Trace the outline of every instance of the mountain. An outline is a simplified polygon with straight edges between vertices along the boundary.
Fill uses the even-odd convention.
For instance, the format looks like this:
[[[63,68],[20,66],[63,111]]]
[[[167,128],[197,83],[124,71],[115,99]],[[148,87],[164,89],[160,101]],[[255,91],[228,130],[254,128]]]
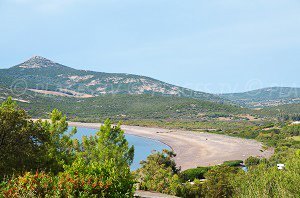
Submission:
[[[300,103],[300,88],[284,87],[272,87],[268,88],[264,88],[242,93],[220,94],[219,96],[226,99],[230,100],[242,106],[254,108],[258,108],[276,106],[287,104],[291,104]]]
[[[218,96],[211,94],[196,91],[173,85],[148,77],[138,75],[118,73],[108,73],[83,70],[77,70],[52,61],[39,56],[35,56],[22,63],[8,69],[0,69],[0,84],[17,89],[19,91],[26,88],[32,91],[44,94],[49,94],[82,98],[93,97],[108,94],[147,94],[163,96],[176,96],[200,99],[218,102],[222,102],[225,100]]]

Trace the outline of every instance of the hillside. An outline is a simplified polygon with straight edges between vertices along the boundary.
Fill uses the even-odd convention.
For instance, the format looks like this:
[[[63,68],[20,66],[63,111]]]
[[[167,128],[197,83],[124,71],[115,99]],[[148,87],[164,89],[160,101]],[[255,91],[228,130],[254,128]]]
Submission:
[[[248,92],[240,93],[222,94],[218,96],[225,98],[234,102],[242,106],[253,108],[260,108],[265,107],[276,106],[285,104],[289,104],[300,103],[300,88],[284,87],[270,87],[272,88],[267,88],[250,91]]]
[[[211,117],[227,115],[235,115],[249,111],[247,109],[243,109],[236,106],[221,104],[213,102],[196,99],[171,96],[161,96],[143,95],[108,94],[89,98],[81,98],[57,96],[40,94],[32,91],[27,91],[26,94],[19,96],[14,94],[8,89],[4,87],[0,87],[1,91],[0,96],[0,101],[3,101],[7,96],[11,95],[19,104],[23,108],[33,117],[47,117],[48,113],[55,108],[57,108],[67,114],[68,118],[75,120],[79,120],[102,121],[108,117],[117,120],[157,119],[176,119],[199,120]]]
[[[163,96],[176,96],[201,99],[206,100],[220,102],[225,100],[215,95],[196,91],[173,85],[151,78],[143,76],[129,74],[96,72],[83,70],[78,70],[71,68],[39,56],[35,56],[30,59],[22,63],[8,69],[0,69],[0,84],[10,87],[17,87],[21,89],[26,87],[33,91],[46,94],[50,93],[54,95],[65,95],[82,98],[98,96],[108,94],[147,94]]]
[[[273,107],[269,107],[261,109],[260,111],[262,115],[266,115],[277,116],[277,117],[282,116],[290,116],[290,118],[297,117],[297,120],[299,119],[298,117],[300,117],[300,103],[296,103],[298,104],[289,104],[281,105]]]

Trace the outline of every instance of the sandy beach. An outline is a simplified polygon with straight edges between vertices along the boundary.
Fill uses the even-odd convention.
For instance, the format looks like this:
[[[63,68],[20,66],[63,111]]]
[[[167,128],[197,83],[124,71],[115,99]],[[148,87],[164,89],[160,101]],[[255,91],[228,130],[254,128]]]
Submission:
[[[207,166],[220,164],[228,160],[244,160],[250,156],[270,157],[273,153],[272,149],[262,151],[262,143],[252,140],[244,139],[209,133],[197,132],[178,130],[170,130],[166,129],[131,126],[122,125],[122,129],[128,134],[136,135],[144,137],[158,140],[170,146],[177,155],[175,158],[176,163],[184,170],[197,167],[198,166]],[[100,123],[89,123],[69,122],[69,126],[92,128],[98,129],[101,125]]]

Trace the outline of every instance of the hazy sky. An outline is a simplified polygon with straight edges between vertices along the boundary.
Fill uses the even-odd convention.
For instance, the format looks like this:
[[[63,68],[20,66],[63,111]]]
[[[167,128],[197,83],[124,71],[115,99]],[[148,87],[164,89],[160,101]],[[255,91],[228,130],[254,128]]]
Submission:
[[[40,55],[65,65],[80,69],[85,69],[106,72],[116,72],[140,74],[178,85],[208,92],[235,92],[270,86],[300,86],[300,0],[294,0],[123,0],[0,0],[0,68],[6,68],[20,63],[34,55]]]

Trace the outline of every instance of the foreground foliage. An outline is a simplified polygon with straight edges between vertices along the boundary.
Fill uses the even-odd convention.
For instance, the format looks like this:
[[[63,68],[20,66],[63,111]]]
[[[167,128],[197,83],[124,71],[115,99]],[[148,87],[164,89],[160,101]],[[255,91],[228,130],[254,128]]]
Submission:
[[[268,164],[263,163],[255,167],[252,167],[248,173],[241,172],[235,176],[235,180],[232,181],[235,193],[235,197],[243,197],[247,198],[258,197],[266,198],[271,197],[300,197],[300,190],[299,186],[300,182],[300,151],[297,151],[293,156],[286,161],[286,165],[284,170],[280,171],[275,167],[269,167]]]
[[[1,123],[0,136],[2,139],[0,147],[1,151],[0,156],[1,175],[0,182],[0,197],[132,197],[134,192],[134,185],[135,181],[129,167],[132,162],[134,154],[134,147],[129,147],[124,134],[119,125],[112,127],[110,120],[107,120],[95,137],[84,138],[81,142],[71,137],[76,133],[76,128],[69,133],[65,115],[55,109],[51,114],[50,121],[30,121],[24,110],[18,108],[16,104],[9,99],[0,106],[0,119]]]
[[[107,120],[95,137],[84,137],[81,141],[73,139],[76,129],[69,132],[65,116],[57,110],[53,110],[50,116],[50,121],[30,121],[25,111],[20,109],[10,98],[0,106],[0,197],[132,197],[134,192],[134,185],[143,190],[151,190],[187,198],[200,197],[291,197],[299,197],[300,169],[300,145],[296,138],[300,133],[300,125],[290,125],[285,123],[278,125],[271,124],[267,126],[249,126],[240,131],[240,135],[259,139],[267,144],[275,147],[275,154],[269,160],[252,157],[248,158],[245,162],[248,168],[248,172],[244,172],[239,168],[240,160],[226,162],[222,165],[211,167],[200,167],[183,171],[177,167],[173,159],[175,153],[165,150],[161,153],[155,152],[141,163],[141,168],[132,174],[129,167],[134,157],[134,148],[129,146],[119,125],[114,126]],[[279,171],[275,165],[283,162],[286,166],[284,170]]]

